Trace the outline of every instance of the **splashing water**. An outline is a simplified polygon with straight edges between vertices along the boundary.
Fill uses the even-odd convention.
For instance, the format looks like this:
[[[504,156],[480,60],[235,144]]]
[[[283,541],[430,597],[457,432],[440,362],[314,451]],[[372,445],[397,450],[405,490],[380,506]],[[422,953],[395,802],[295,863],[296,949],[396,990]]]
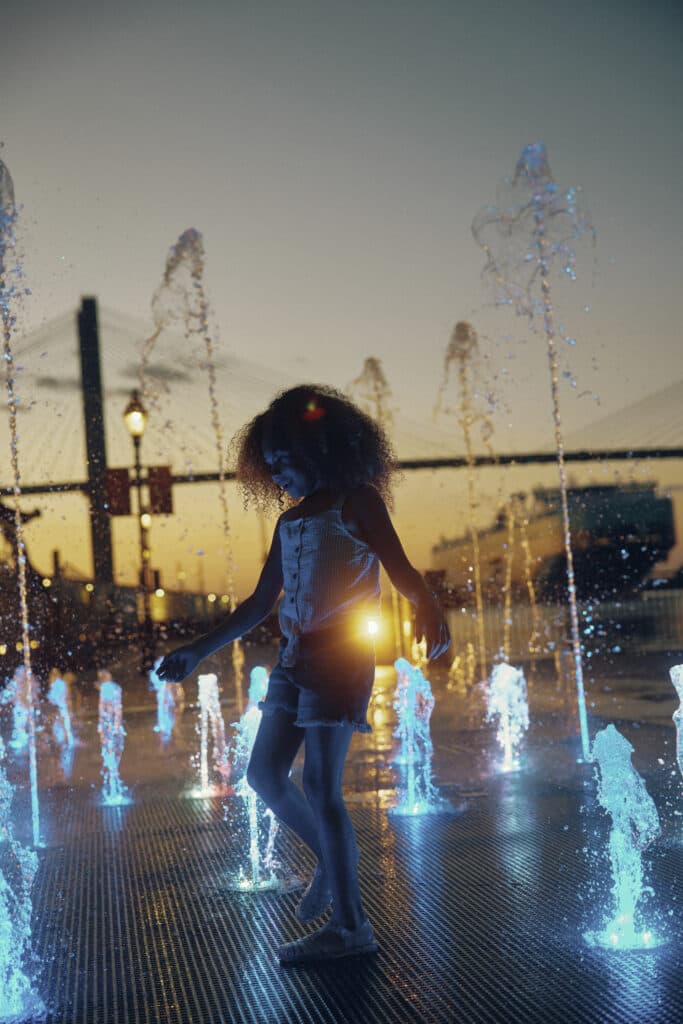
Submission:
[[[102,803],[108,806],[126,804],[130,802],[127,789],[120,778],[119,767],[124,748],[126,732],[123,725],[122,710],[122,687],[114,681],[106,670],[101,670],[98,674],[99,689],[98,730],[101,743],[103,789],[102,794]]]
[[[13,478],[13,493],[15,517],[16,554],[22,630],[23,665],[29,683],[27,711],[29,762],[33,836],[34,847],[40,844],[39,823],[39,810],[34,710],[30,645],[30,632],[26,568],[27,560],[22,517],[19,500],[21,495],[21,479],[18,450],[17,413],[19,400],[15,386],[15,371],[12,347],[12,334],[16,320],[12,308],[18,292],[18,282],[21,277],[21,268],[16,262],[16,247],[15,230],[17,215],[12,178],[4,163],[0,160],[0,314],[2,318],[3,349],[10,435],[10,449]],[[10,268],[10,260],[14,260],[14,266]]]
[[[585,933],[584,938],[590,945],[618,949],[648,949],[664,941],[639,922],[637,908],[643,894],[653,891],[644,887],[642,853],[660,833],[660,823],[657,811],[641,777],[631,763],[632,744],[611,724],[596,734],[593,746],[592,755],[598,780],[598,801],[611,818],[612,826],[609,841],[609,852],[611,861],[613,906],[610,918],[600,931]]]
[[[197,730],[200,739],[199,762],[199,787],[191,791],[190,796],[200,798],[224,794],[227,781],[230,776],[230,767],[226,743],[224,719],[221,711],[217,677],[213,672],[198,676],[198,693],[199,715]],[[220,776],[221,782],[210,782],[209,757],[209,733],[211,737],[212,751],[211,761],[215,772]]]
[[[471,538],[476,612],[477,619],[476,624],[480,680],[485,682],[487,675],[487,656],[484,626],[484,618],[479,541],[479,508],[475,476],[475,461],[473,449],[473,430],[475,423],[480,422],[483,440],[488,443],[492,429],[491,420],[475,413],[472,402],[472,390],[470,380],[472,365],[478,354],[478,337],[473,325],[461,320],[454,327],[445,356],[443,381],[438,396],[435,412],[449,412],[444,404],[452,366],[456,366],[458,382],[458,394],[457,413],[465,444],[467,469],[468,509],[468,530]]]
[[[488,692],[486,718],[489,722],[497,717],[498,721],[497,739],[503,750],[503,762],[501,768],[503,772],[510,772],[519,770],[519,748],[529,724],[526,681],[523,672],[505,663],[499,663],[492,671]]]
[[[419,815],[454,809],[439,795],[432,781],[432,760],[433,748],[430,732],[430,719],[435,703],[429,682],[424,676],[421,670],[403,658],[399,658],[394,664],[397,674],[397,686],[394,698],[394,704],[399,720],[394,736],[401,740],[399,753],[394,763],[402,766],[402,776],[397,805],[388,812],[393,815]]]
[[[677,731],[677,759],[680,772],[683,776],[683,665],[677,665],[670,668],[670,678],[679,699],[679,706],[674,712],[672,717]]]
[[[401,658],[396,661],[394,666],[397,673],[397,684],[394,696],[393,706],[397,714],[398,724],[393,736],[400,740],[399,752],[392,763],[396,764],[421,763],[433,755],[433,746],[430,733],[430,721],[435,701],[429,682],[422,673],[422,667],[413,665],[407,659]]]
[[[13,791],[4,770],[5,748],[0,737],[0,1022],[14,1022],[41,1019],[45,1016],[45,1008],[33,989],[33,983],[26,969],[26,962],[31,952],[31,920],[32,912],[31,893],[38,866],[38,855],[17,841],[14,835],[10,815]]]
[[[38,702],[38,689],[34,675],[28,675],[23,664],[18,667],[0,695],[0,704],[12,704],[12,717],[13,723],[12,734],[9,745],[14,752],[23,753],[30,747],[30,730],[31,708],[35,711],[35,707]]]
[[[157,701],[157,722],[153,730],[159,734],[163,743],[169,742],[172,736],[175,723],[175,685],[159,678],[156,671],[163,659],[160,657],[155,660],[153,667],[149,673],[150,687],[155,690]]]
[[[581,209],[578,190],[573,187],[561,193],[551,174],[544,144],[536,143],[525,147],[517,164],[512,181],[506,181],[499,191],[497,206],[484,208],[475,218],[472,227],[474,238],[483,247],[487,260],[483,275],[492,280],[499,302],[512,306],[518,314],[528,317],[533,326],[536,317],[541,317],[546,340],[561,497],[572,641],[583,758],[590,759],[590,745],[586,713],[581,646],[572,551],[559,397],[559,374],[556,338],[563,335],[556,328],[550,281],[551,272],[558,263],[566,276],[575,279],[575,242],[587,234],[595,236],[588,217]]]
[[[152,310],[156,330],[144,343],[140,371],[140,382],[143,393],[158,407],[159,394],[150,385],[148,378],[150,361],[155,345],[171,320],[180,318],[183,322],[186,336],[189,341],[198,336],[203,342],[205,356],[200,362],[200,368],[207,372],[209,403],[217,457],[219,480],[219,499],[221,508],[226,566],[226,578],[230,612],[235,612],[236,602],[232,541],[226,481],[227,469],[227,457],[218,405],[214,345],[209,327],[209,306],[204,287],[204,270],[205,260],[202,234],[193,227],[183,233],[169,252],[162,282],[152,298]],[[243,707],[243,675],[244,657],[240,641],[235,639],[231,647],[237,707],[241,714]]]
[[[248,871],[241,867],[236,878],[228,885],[231,889],[244,892],[275,890],[283,891],[282,868],[275,856],[274,845],[279,825],[272,811],[265,807],[247,781],[247,768],[262,715],[257,703],[265,698],[268,684],[268,671],[263,667],[257,666],[250,672],[250,682],[247,708],[238,722],[233,723],[235,734],[230,756],[233,772],[239,775],[235,793],[242,799],[248,823],[249,845]],[[263,837],[265,833],[265,846],[262,854]]]
[[[54,720],[52,730],[55,741],[59,746],[74,747],[74,738],[72,724],[70,687],[68,683],[61,675],[58,670],[53,670],[49,678],[50,685],[47,696],[48,701],[57,709],[57,714]]]

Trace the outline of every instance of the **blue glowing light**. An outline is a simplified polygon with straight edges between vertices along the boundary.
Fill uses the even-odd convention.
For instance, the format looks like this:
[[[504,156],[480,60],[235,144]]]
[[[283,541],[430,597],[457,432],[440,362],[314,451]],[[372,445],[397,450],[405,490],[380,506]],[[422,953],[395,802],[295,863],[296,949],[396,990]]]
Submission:
[[[175,710],[176,706],[175,693],[176,684],[160,679],[156,672],[163,659],[160,657],[155,660],[154,666],[149,673],[150,686],[155,690],[157,701],[157,721],[153,731],[158,732],[163,743],[169,742],[172,736],[175,723]]]
[[[108,806],[125,804],[130,802],[127,789],[120,778],[119,767],[124,748],[126,732],[123,725],[122,712],[122,690],[105,669],[99,673],[99,705],[98,732],[101,742],[103,788],[102,793],[102,802]]]
[[[394,697],[394,705],[398,718],[398,726],[393,735],[401,740],[399,753],[394,763],[401,766],[401,783],[399,788],[397,805],[388,811],[393,815],[420,815],[453,809],[440,796],[432,781],[432,760],[433,748],[430,732],[430,719],[435,703],[430,684],[420,669],[414,666],[404,658],[400,658],[394,663],[397,674],[397,685]]]
[[[632,745],[611,723],[596,735],[592,748],[592,756],[598,781],[598,800],[611,819],[612,825],[609,840],[609,852],[611,865],[613,905],[608,919],[600,930],[583,934],[588,945],[612,949],[649,949],[665,941],[640,920],[638,906],[644,894],[652,891],[645,888],[642,853],[660,833],[660,823],[655,804],[646,789],[643,780],[631,763]]]
[[[489,685],[486,718],[487,722],[497,717],[498,723],[497,739],[503,750],[502,771],[508,772],[519,770],[519,749],[525,733],[529,726],[529,718],[526,681],[523,672],[505,663],[500,663],[493,668]]]
[[[674,712],[672,717],[676,728],[677,736],[677,759],[680,772],[683,776],[683,665],[677,665],[670,668],[670,675],[671,681],[676,691],[679,701],[679,706]]]
[[[213,673],[198,675],[198,686],[199,719],[196,727],[200,742],[198,759],[199,767],[199,785],[188,794],[194,798],[213,797],[227,794],[227,782],[230,776],[230,765],[225,733],[225,726],[221,710],[217,676]],[[211,741],[211,749],[211,773],[209,763],[209,745]]]
[[[231,889],[244,892],[253,892],[271,890],[283,890],[282,868],[275,855],[274,846],[279,824],[272,811],[265,806],[247,781],[247,769],[262,715],[257,703],[265,698],[269,678],[267,670],[260,665],[251,670],[247,707],[238,722],[232,723],[235,730],[230,756],[233,774],[239,777],[234,791],[241,798],[247,819],[249,842],[248,866],[240,868],[237,877],[228,885]]]
[[[25,967],[31,948],[32,887],[38,867],[38,857],[34,851],[21,845],[15,838],[10,818],[13,790],[7,779],[4,768],[5,746],[0,738],[0,1022],[41,1019],[46,1010],[33,989],[33,983]]]

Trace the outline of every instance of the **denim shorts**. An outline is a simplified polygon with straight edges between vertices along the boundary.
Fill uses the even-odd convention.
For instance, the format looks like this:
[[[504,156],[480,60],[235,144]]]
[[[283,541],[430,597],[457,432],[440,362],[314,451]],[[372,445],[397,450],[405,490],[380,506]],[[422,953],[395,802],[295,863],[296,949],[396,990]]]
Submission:
[[[277,709],[282,709],[295,716],[294,724],[299,727],[316,726],[335,726],[351,723],[355,731],[367,733],[373,731],[366,718],[375,675],[375,653],[373,639],[326,636],[322,632],[300,635],[296,664],[284,667],[279,660],[270,675],[266,697],[258,705],[265,716]],[[280,643],[281,653],[286,644],[283,639]]]

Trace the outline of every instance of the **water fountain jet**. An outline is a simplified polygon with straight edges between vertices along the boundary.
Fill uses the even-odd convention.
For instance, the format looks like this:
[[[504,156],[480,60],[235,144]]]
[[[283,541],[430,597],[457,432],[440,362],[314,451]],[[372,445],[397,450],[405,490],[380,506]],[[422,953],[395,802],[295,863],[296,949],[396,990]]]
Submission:
[[[230,613],[234,612],[237,604],[234,577],[234,563],[226,481],[227,477],[227,455],[218,403],[214,342],[211,335],[209,305],[204,286],[205,255],[202,235],[198,230],[191,228],[183,232],[169,252],[161,284],[152,297],[152,308],[155,325],[154,333],[144,342],[139,376],[142,392],[158,407],[159,395],[150,385],[149,374],[151,356],[160,337],[172,319],[181,315],[188,340],[199,337],[203,344],[205,356],[200,362],[200,368],[207,373],[209,405],[218,466],[219,502],[221,506],[228,602]],[[243,668],[245,659],[240,641],[234,640],[231,647],[236,700],[239,713],[243,711]],[[183,274],[189,274],[189,281],[183,280]]]
[[[107,806],[115,806],[130,803],[127,788],[120,779],[119,768],[124,748],[126,734],[123,723],[122,712],[122,687],[113,680],[108,670],[99,670],[98,675],[99,697],[98,714],[98,733],[101,743],[103,788],[102,793],[102,803]]]
[[[496,207],[486,207],[475,217],[472,227],[474,238],[483,247],[487,260],[483,273],[493,279],[499,301],[512,307],[531,321],[540,316],[546,341],[560,488],[574,667],[583,759],[590,760],[590,748],[585,699],[581,645],[568,505],[564,449],[560,410],[557,338],[561,333],[556,326],[550,281],[552,268],[559,262],[565,275],[573,279],[575,275],[574,242],[587,233],[594,234],[587,215],[580,209],[578,189],[570,188],[561,193],[551,174],[545,147],[541,142],[524,147],[512,178],[500,192]]]
[[[168,743],[172,736],[175,723],[175,703],[174,689],[177,684],[160,679],[156,672],[163,659],[159,657],[155,661],[153,666],[149,673],[150,687],[154,689],[157,701],[157,721],[153,730],[159,734],[163,744]]]
[[[242,800],[247,819],[249,840],[248,870],[241,868],[235,878],[228,883],[229,890],[245,893],[254,893],[268,891],[288,892],[303,885],[301,880],[286,873],[275,855],[275,842],[278,831],[278,821],[272,811],[264,805],[247,781],[247,769],[262,715],[258,702],[265,699],[269,678],[267,670],[262,666],[257,666],[251,670],[247,707],[238,722],[233,723],[235,731],[230,757],[233,773],[240,776],[234,791]]]
[[[683,665],[677,665],[670,668],[670,679],[676,691],[679,701],[679,706],[674,712],[672,717],[676,728],[677,738],[677,745],[676,749],[678,766],[682,776],[683,774]]]
[[[399,721],[394,736],[401,740],[400,752],[394,762],[401,767],[401,782],[398,793],[398,803],[387,813],[398,816],[412,816],[457,810],[440,796],[432,780],[432,761],[433,749],[429,724],[435,701],[428,681],[420,669],[403,658],[398,658],[394,666],[397,673],[397,685],[394,702]]]
[[[226,741],[224,721],[221,710],[217,676],[213,673],[199,674],[198,681],[199,720],[197,724],[197,732],[200,739],[199,760],[199,786],[190,792],[191,797],[199,798],[225,795],[227,782],[230,776],[230,766]],[[209,759],[209,743],[210,739],[212,747],[211,761],[215,772],[220,778],[220,782],[210,782]]]
[[[15,837],[10,816],[13,792],[4,770],[5,748],[0,737],[0,1021],[16,1024],[21,1021],[44,1019],[45,1008],[33,989],[33,982],[25,968],[31,949],[32,887],[38,868],[38,857],[35,851],[23,846]]]
[[[642,853],[660,835],[660,824],[657,811],[641,777],[631,763],[632,744],[611,724],[596,734],[593,744],[592,756],[598,781],[598,801],[611,819],[609,850],[611,866],[613,906],[610,916],[601,930],[584,933],[584,938],[589,945],[615,949],[648,949],[660,944],[664,940],[639,921],[638,906],[643,895],[652,891],[645,888]]]
[[[488,690],[486,720],[498,719],[497,739],[503,750],[503,762],[500,769],[505,773],[516,771],[520,768],[519,750],[523,737],[529,725],[526,681],[523,672],[503,662],[496,665],[492,672]]]
[[[18,288],[17,282],[21,277],[21,269],[16,263],[16,248],[15,227],[18,216],[12,179],[4,162],[0,160],[0,315],[2,320],[3,349],[10,434],[10,452],[13,477],[13,493],[15,520],[16,554],[22,634],[23,665],[27,680],[27,706],[29,769],[34,847],[40,845],[39,810],[34,709],[33,700],[33,676],[31,659],[27,577],[26,572],[27,558],[20,505],[21,483],[18,448],[17,413],[19,399],[16,392],[15,370],[12,343],[12,334],[16,320],[13,308]],[[11,260],[15,262],[14,266],[9,265]]]

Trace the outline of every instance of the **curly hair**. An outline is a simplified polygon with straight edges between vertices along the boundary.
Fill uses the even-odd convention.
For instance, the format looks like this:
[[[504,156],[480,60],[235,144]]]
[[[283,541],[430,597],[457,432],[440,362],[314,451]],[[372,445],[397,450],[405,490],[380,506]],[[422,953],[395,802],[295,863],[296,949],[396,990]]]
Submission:
[[[281,510],[294,502],[274,481],[263,454],[264,437],[268,437],[276,447],[286,449],[327,488],[345,492],[371,482],[391,508],[391,481],[398,468],[391,443],[380,425],[335,388],[318,384],[305,384],[278,393],[265,412],[258,414],[235,434],[230,443],[230,450],[236,466],[236,476],[241,485],[244,509],[252,502],[265,511]]]

